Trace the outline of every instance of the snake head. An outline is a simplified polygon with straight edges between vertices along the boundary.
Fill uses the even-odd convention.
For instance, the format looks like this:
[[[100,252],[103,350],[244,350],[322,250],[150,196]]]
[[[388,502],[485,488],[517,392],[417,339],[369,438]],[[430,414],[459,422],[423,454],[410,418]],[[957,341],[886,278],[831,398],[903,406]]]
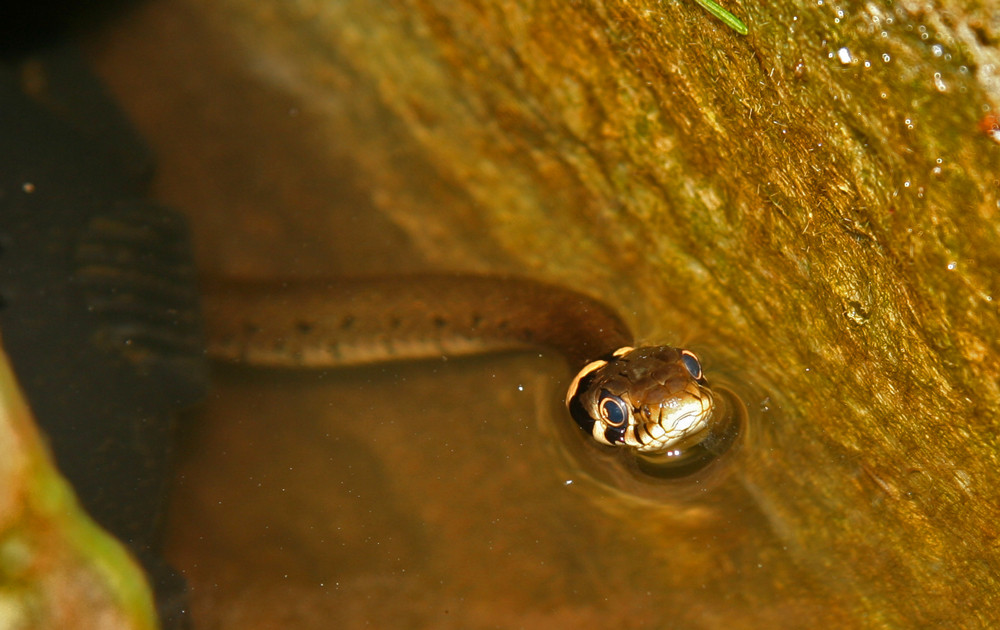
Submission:
[[[667,346],[641,348],[623,347],[606,357],[587,364],[572,381],[565,401],[571,415],[578,425],[598,442],[609,446],[625,446],[645,455],[665,454],[697,443],[710,433],[715,402],[696,355],[690,351]]]

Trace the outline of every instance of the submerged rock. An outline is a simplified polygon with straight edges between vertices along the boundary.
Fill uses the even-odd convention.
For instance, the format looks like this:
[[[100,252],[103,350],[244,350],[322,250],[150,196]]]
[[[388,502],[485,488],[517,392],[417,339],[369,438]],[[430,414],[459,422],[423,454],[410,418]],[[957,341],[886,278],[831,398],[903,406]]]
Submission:
[[[4,356],[0,362],[0,571],[3,596],[0,600],[0,624],[9,629],[151,630],[157,626],[152,597],[141,570],[120,544],[96,525],[80,507],[69,485],[60,477],[36,428]]]

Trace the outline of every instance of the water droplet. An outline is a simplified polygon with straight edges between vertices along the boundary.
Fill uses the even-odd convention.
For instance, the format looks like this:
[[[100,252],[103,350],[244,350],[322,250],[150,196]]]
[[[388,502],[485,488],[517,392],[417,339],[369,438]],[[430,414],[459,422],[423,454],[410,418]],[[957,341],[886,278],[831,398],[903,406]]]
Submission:
[[[957,267],[957,262],[952,261],[947,264],[947,269],[950,270],[955,270]]]
[[[886,53],[884,53],[883,52],[882,57],[883,62],[888,63],[891,59],[890,55]]]
[[[939,92],[947,92],[947,86],[941,77],[941,75],[938,71],[938,73],[934,73],[934,80],[935,86]]]

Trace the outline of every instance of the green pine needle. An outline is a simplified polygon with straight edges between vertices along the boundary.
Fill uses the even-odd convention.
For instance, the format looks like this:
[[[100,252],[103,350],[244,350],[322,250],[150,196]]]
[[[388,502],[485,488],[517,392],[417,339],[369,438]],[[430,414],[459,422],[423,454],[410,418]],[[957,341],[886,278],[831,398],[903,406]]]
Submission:
[[[696,2],[714,16],[723,22],[728,26],[742,35],[747,35],[748,31],[747,26],[739,19],[712,0],[696,0]]]

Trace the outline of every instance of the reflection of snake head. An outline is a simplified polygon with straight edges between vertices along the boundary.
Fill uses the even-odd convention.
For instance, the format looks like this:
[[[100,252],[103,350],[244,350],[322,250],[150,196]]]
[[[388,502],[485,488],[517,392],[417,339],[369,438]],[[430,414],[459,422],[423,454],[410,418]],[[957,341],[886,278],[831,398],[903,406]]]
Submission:
[[[645,455],[667,454],[697,443],[710,433],[715,403],[713,395],[704,377],[699,360],[692,352],[667,346],[640,348],[622,347],[603,359],[589,363],[574,378],[567,393],[566,404],[575,421],[598,442],[614,446],[628,446]]]

